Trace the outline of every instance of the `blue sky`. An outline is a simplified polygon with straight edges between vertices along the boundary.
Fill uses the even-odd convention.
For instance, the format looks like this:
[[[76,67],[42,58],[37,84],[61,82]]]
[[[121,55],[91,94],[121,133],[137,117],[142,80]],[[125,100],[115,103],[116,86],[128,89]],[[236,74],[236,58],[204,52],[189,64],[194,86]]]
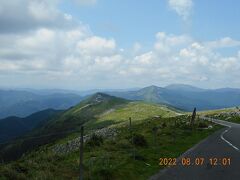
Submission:
[[[167,0],[153,0],[149,1],[127,0],[116,1],[108,0],[99,0],[93,5],[77,6],[70,1],[61,3],[60,7],[63,11],[73,15],[76,19],[77,18],[84,23],[88,24],[94,32],[98,35],[106,37],[114,37],[121,46],[126,47],[130,46],[135,42],[140,42],[148,44],[153,42],[155,40],[154,36],[157,32],[162,31],[172,34],[189,34],[200,41],[213,40],[226,36],[229,36],[236,39],[240,39],[240,27],[237,21],[240,17],[240,10],[239,12],[240,2],[237,0],[225,0],[221,1],[217,0],[203,0],[193,1],[194,4],[192,10],[191,15],[188,22],[184,22],[168,5]]]
[[[14,0],[0,2],[0,81],[1,87],[43,88],[55,88],[83,90],[97,88],[121,88],[142,87],[154,84],[159,86],[163,86],[174,83],[183,83],[208,88],[233,87],[240,88],[240,60],[240,26],[238,22],[240,18],[240,2],[236,0],[151,0],[147,1],[127,0],[116,1],[110,0]]]

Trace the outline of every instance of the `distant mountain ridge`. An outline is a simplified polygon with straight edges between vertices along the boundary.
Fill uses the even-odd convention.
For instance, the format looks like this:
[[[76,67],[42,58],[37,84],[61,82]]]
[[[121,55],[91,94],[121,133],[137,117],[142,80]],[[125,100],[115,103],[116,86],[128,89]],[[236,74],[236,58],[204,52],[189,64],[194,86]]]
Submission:
[[[59,110],[48,109],[46,110],[40,111],[29,116],[25,118],[21,118],[17,117],[14,116],[3,119],[0,120],[0,143],[14,139],[19,136],[23,135],[37,127],[42,125],[57,114],[61,112],[63,112]]]
[[[160,87],[152,85],[144,88],[140,88],[111,90],[102,90],[103,93],[126,99],[131,100],[138,100],[168,105],[186,111],[191,111],[195,106],[200,110],[206,110],[222,108],[228,107],[239,106],[240,104],[240,89],[234,88],[208,89],[204,89],[184,84],[172,84],[165,87]],[[79,91],[61,90],[54,89],[52,90],[33,90],[29,91],[11,90],[0,90],[0,119],[10,116],[25,117],[33,113],[46,109],[50,108],[57,109],[67,109],[78,104],[82,100],[91,95],[95,93],[96,90],[83,91]]]
[[[206,90],[201,88],[200,88],[189,85],[183,84],[173,84],[163,87],[170,90],[177,90],[186,91],[201,92]]]
[[[78,95],[74,94],[66,93],[55,93],[46,95],[42,95],[26,91],[10,90],[0,90],[0,119],[5,118],[10,116],[25,117],[31,115],[31,114],[45,109],[49,109],[49,108],[62,110],[63,109],[67,109],[75,105],[81,101],[82,97]]]
[[[217,89],[203,89],[192,86],[180,84],[170,85],[165,87],[151,86],[146,87],[136,91],[122,92],[109,92],[107,93],[119,97],[125,98],[131,100],[139,100],[156,103],[164,104],[178,108],[185,111],[191,111],[195,106],[199,110],[206,110],[223,108],[236,106],[240,106],[240,89],[227,88]]]

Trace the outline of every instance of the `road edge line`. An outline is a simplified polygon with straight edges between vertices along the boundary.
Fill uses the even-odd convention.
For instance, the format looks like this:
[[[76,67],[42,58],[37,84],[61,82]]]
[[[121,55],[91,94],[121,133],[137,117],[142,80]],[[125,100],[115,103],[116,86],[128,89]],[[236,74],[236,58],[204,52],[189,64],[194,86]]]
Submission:
[[[225,124],[224,124],[220,122],[214,121],[216,119],[203,117],[202,118],[212,122],[223,126],[228,127],[228,129],[221,133],[221,134],[220,138],[226,143],[237,151],[239,152],[239,148],[234,145],[223,137],[223,135],[229,131],[232,127],[232,126]]]

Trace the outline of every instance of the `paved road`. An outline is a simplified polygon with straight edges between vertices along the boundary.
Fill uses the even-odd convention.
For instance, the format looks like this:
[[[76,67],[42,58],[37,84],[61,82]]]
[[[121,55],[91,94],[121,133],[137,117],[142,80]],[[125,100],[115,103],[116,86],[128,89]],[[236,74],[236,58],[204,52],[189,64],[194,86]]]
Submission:
[[[176,166],[173,166],[166,168],[150,178],[152,180],[240,180],[240,124],[232,123],[220,120],[205,118],[205,120],[209,120],[214,122],[225,126],[225,128],[216,132],[185,153],[177,159],[179,160]],[[187,158],[188,156],[191,160],[191,164],[194,164],[195,158],[203,157],[204,161],[203,165],[195,165],[183,166],[181,162],[182,158]],[[222,162],[224,158],[230,158],[230,165],[224,166]],[[217,165],[212,165],[211,165],[209,158],[217,158]],[[215,160],[216,159],[212,159],[213,164],[214,164]]]

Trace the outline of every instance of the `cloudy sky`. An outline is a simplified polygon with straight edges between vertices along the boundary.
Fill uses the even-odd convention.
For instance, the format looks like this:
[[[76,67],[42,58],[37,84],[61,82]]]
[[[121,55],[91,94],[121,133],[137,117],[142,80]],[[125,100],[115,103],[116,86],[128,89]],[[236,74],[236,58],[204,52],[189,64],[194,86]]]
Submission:
[[[163,86],[174,83],[183,83],[208,88],[231,87],[240,87],[240,13],[239,9],[240,4],[239,0],[160,0],[123,0],[119,1],[109,0],[16,0],[8,1],[0,0],[0,87],[43,88],[55,88],[83,90],[97,88],[122,88],[141,87],[151,85]]]

